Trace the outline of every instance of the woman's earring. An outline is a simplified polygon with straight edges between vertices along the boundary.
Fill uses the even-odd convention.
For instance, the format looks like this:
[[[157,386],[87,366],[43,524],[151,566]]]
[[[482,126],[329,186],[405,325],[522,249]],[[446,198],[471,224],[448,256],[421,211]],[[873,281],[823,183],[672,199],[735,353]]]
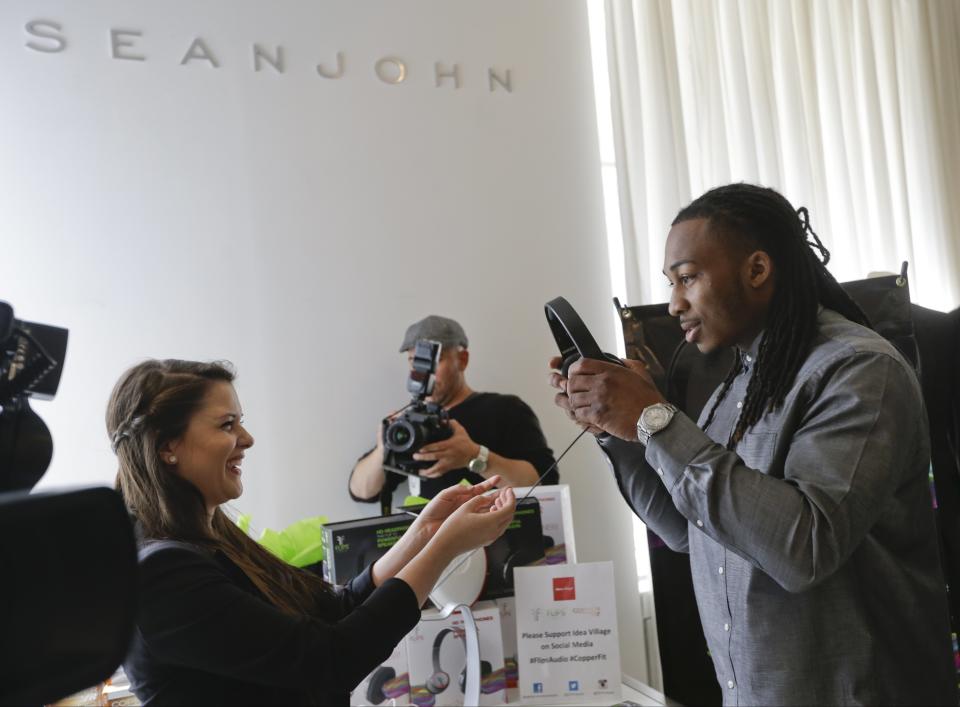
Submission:
[[[169,464],[176,464],[177,462],[177,457],[175,456],[171,456],[169,459]]]

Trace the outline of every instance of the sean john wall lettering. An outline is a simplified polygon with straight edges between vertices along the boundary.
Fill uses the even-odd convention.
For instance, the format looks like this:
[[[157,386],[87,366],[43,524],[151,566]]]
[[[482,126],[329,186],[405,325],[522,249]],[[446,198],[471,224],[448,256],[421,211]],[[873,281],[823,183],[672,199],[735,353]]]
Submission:
[[[405,61],[394,56],[383,56],[354,68],[343,51],[336,51],[328,59],[312,66],[317,76],[325,80],[338,80],[350,76],[366,77],[385,84],[396,85],[405,83],[419,70],[421,75],[432,75],[435,87],[459,89],[470,80],[477,81],[473,85],[487,85],[488,92],[501,91],[513,93],[513,79],[511,69],[500,69],[493,67],[471,79],[458,63],[435,62],[430,72],[418,67],[409,68]],[[53,20],[39,19],[26,22],[25,29],[27,36],[26,49],[39,53],[54,54],[65,52],[69,46],[68,36],[62,23]],[[145,62],[153,58],[147,51],[143,30],[128,28],[110,28],[106,35],[106,47],[112,60],[122,61]],[[183,53],[174,57],[181,66],[202,65],[212,69],[220,69],[223,64],[214,42],[197,36],[185,41]],[[255,72],[268,71],[283,75],[288,69],[286,48],[282,45],[268,46],[254,42],[250,47],[250,67]]]

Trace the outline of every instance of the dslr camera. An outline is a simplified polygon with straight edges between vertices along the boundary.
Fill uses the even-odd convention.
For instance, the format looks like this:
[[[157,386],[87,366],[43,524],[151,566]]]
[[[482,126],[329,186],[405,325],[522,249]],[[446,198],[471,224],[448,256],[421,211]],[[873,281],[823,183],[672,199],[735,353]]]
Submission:
[[[418,340],[415,346],[411,372],[407,382],[407,390],[414,396],[409,405],[396,417],[383,419],[384,469],[416,477],[418,471],[432,466],[433,462],[413,460],[413,455],[427,444],[449,438],[452,434],[447,411],[435,403],[426,402],[425,398],[433,392],[436,369],[442,347],[441,343],[430,340]]]

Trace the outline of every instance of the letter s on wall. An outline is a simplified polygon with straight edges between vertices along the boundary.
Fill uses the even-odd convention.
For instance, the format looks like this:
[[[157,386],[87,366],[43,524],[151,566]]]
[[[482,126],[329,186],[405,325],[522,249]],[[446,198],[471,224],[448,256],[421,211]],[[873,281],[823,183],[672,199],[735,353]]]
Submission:
[[[35,51],[47,53],[56,53],[61,52],[67,47],[66,39],[61,35],[62,27],[59,23],[47,20],[34,20],[29,22],[24,26],[27,33],[35,37],[53,41],[53,45],[32,41],[27,41],[25,46]]]

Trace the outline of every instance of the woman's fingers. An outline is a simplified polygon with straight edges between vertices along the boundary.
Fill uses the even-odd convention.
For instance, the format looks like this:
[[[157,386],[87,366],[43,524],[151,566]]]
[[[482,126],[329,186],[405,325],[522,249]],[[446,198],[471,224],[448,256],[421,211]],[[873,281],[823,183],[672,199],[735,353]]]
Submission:
[[[483,495],[481,494],[467,500],[462,507],[467,512],[479,513],[490,509],[494,502],[494,498],[491,496]]]
[[[501,477],[498,475],[494,475],[479,484],[474,485],[471,489],[473,492],[479,495],[485,493],[490,490],[495,488]]]

